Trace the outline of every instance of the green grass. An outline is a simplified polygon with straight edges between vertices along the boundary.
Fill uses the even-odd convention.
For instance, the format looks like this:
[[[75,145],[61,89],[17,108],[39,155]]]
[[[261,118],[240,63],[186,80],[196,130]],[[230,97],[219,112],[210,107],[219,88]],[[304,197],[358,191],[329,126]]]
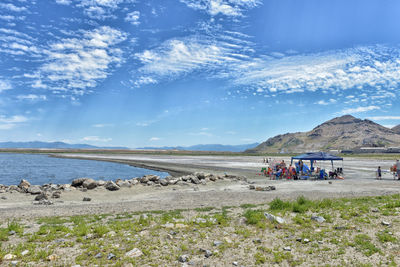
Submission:
[[[375,246],[371,241],[372,241],[371,237],[365,234],[359,234],[354,237],[354,242],[356,247],[364,253],[364,255],[369,256],[370,256],[376,253],[380,252],[380,249]]]

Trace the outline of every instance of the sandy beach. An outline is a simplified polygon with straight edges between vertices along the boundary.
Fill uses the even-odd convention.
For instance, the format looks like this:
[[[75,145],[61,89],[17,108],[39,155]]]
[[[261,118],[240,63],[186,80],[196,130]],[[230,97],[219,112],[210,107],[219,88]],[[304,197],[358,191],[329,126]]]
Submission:
[[[362,159],[356,158],[345,158],[343,165],[345,172],[345,180],[321,181],[301,181],[271,180],[258,174],[263,165],[261,157],[243,156],[184,156],[170,155],[84,154],[62,154],[57,156],[118,162],[130,165],[169,172],[173,177],[196,172],[201,172],[219,174],[229,174],[247,176],[248,182],[223,180],[202,185],[176,185],[165,187],[158,187],[139,185],[113,192],[100,188],[84,192],[76,189],[62,193],[61,198],[54,201],[54,205],[47,206],[33,205],[34,196],[15,192],[1,193],[0,207],[2,218],[6,218],[77,215],[81,214],[118,213],[134,211],[186,209],[211,206],[213,207],[232,206],[244,204],[259,204],[267,202],[277,197],[284,199],[294,199],[301,195],[311,199],[318,199],[332,197],[368,196],[394,194],[400,192],[400,181],[394,180],[390,173],[383,173],[383,180],[375,180],[375,170],[378,165],[384,170],[388,170],[393,161],[389,160]],[[276,191],[258,192],[249,189],[249,184],[267,186],[272,185],[276,187]],[[290,158],[283,157],[278,159],[290,163]],[[86,196],[93,200],[89,202],[81,201]],[[341,167],[343,163],[335,163],[337,167]],[[325,163],[326,168],[331,163]]]

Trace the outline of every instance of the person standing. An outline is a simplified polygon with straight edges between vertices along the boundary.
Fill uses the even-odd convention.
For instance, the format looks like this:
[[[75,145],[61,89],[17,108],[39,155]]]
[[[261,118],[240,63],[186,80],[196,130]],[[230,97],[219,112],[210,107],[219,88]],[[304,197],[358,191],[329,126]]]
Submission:
[[[377,173],[377,178],[378,180],[382,180],[382,177],[381,168],[382,167],[378,166]]]
[[[396,171],[398,180],[400,180],[400,163],[398,159],[396,161]]]

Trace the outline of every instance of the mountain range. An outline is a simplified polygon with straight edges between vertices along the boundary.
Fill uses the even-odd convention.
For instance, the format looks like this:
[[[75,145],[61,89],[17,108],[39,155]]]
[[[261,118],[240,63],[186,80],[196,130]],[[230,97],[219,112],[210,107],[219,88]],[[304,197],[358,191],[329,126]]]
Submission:
[[[70,144],[62,142],[49,142],[33,141],[31,142],[0,142],[0,148],[12,148],[33,149],[45,149],[43,148],[50,149],[130,149],[126,147],[101,147],[85,144]]]
[[[400,125],[390,129],[367,119],[363,120],[349,115],[345,115],[330,120],[319,125],[310,131],[306,132],[287,133],[270,138],[253,149],[246,150],[246,152],[253,153],[299,152],[337,150],[351,150],[363,147],[377,148],[382,147],[400,147]]]
[[[172,150],[193,151],[207,151],[228,152],[242,152],[248,149],[250,149],[255,147],[259,145],[259,143],[251,143],[253,144],[233,145],[209,144],[202,144],[190,146],[179,146],[171,147],[167,146],[163,147],[145,147],[139,148],[137,149],[156,150]]]

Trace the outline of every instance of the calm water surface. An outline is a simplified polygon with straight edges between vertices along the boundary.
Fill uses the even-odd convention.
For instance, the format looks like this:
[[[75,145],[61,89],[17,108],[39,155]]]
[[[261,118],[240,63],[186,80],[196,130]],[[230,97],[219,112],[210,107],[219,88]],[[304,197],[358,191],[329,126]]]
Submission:
[[[168,176],[168,173],[155,171],[133,167],[128,165],[108,162],[89,160],[68,159],[54,158],[43,155],[22,154],[0,153],[0,184],[9,185],[18,184],[21,179],[26,179],[32,184],[43,184],[47,183],[62,184],[71,183],[72,179],[83,177],[88,177],[99,180],[115,180],[119,178],[124,179],[128,179],[149,174],[154,174],[163,177]]]

